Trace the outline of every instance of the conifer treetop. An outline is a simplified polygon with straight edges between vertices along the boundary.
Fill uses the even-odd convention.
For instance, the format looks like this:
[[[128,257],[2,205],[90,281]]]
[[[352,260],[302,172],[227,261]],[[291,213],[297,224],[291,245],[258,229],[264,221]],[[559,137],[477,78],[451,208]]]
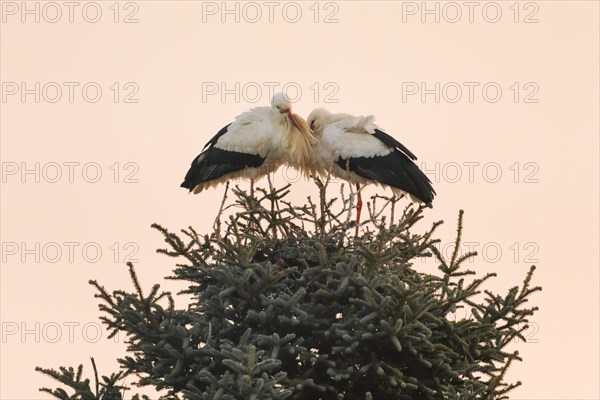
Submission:
[[[460,254],[464,212],[460,211],[453,254],[447,259],[437,249],[434,234],[441,221],[419,234],[417,223],[426,217],[421,207],[403,206],[404,199],[373,196],[367,205],[368,217],[361,224],[361,235],[354,237],[352,213],[354,196],[347,197],[342,184],[339,196],[331,195],[336,186],[315,178],[319,196],[302,204],[290,200],[290,186],[257,188],[253,197],[236,187],[226,193],[210,234],[200,235],[192,226],[176,234],[154,223],[168,246],[157,251],[177,261],[170,279],[186,283],[180,294],[192,295],[187,309],[176,309],[171,293],[161,292],[158,284],[146,291],[141,287],[133,265],[128,264],[134,291],[117,290],[110,292],[93,279],[102,319],[110,335],[126,334],[127,352],[119,361],[122,370],[99,380],[94,364],[95,384],[82,379],[82,368],[38,369],[71,390],[41,388],[59,399],[84,400],[125,399],[124,377],[129,376],[134,385],[155,388],[161,399],[222,399],[362,400],[367,399],[502,399],[521,382],[506,382],[505,373],[513,361],[522,361],[514,346],[516,339],[527,342],[523,334],[537,308],[528,306],[529,297],[542,288],[530,286],[535,266],[530,268],[521,284],[500,295],[484,288],[496,273],[480,275],[463,264],[477,253]],[[437,264],[439,274],[421,273],[415,261],[425,257]],[[455,312],[464,307],[470,316],[457,320]]]

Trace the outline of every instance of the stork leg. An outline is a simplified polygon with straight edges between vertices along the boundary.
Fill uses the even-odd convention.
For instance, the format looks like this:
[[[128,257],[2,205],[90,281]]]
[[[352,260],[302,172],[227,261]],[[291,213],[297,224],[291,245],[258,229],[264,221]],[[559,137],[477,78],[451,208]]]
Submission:
[[[357,206],[356,204],[357,216],[356,220],[355,237],[359,236],[358,235],[359,225],[360,221],[360,217],[363,203],[362,202],[361,194],[360,190],[360,186],[357,182],[356,184],[357,196]]]
[[[251,196],[254,197],[254,179],[251,179],[251,188],[250,186],[251,192]]]

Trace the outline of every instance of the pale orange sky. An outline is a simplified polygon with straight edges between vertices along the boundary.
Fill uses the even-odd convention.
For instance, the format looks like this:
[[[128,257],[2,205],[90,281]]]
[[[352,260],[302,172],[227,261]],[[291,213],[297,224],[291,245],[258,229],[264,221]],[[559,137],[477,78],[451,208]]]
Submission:
[[[530,300],[541,309],[532,319],[531,341],[517,345],[525,361],[511,366],[508,379],[524,381],[511,399],[599,399],[599,254],[598,249],[599,139],[599,6],[597,2],[538,1],[525,3],[480,1],[472,10],[460,3],[427,2],[434,14],[423,13],[422,2],[281,2],[271,10],[265,3],[228,3],[229,15],[218,2],[180,2],[80,3],[71,10],[62,3],[26,2],[30,14],[21,9],[23,2],[1,1],[2,20],[0,44],[2,193],[1,342],[0,399],[49,398],[36,390],[55,383],[33,370],[35,366],[54,367],[83,363],[90,373],[89,356],[94,356],[102,373],[114,372],[125,345],[108,340],[99,327],[97,302],[87,281],[96,278],[109,289],[132,289],[124,262],[128,255],[137,260],[139,276],[147,288],[156,282],[176,292],[181,285],[161,280],[174,268],[173,261],[154,252],[164,245],[160,235],[149,227],[154,221],[174,231],[192,225],[200,232],[209,232],[223,192],[222,187],[191,197],[179,185],[192,159],[216,132],[238,114],[256,105],[267,105],[272,87],[297,97],[293,111],[304,116],[319,105],[340,112],[376,115],[376,122],[415,153],[433,181],[438,195],[422,226],[445,219],[438,233],[444,244],[454,241],[458,209],[465,209],[464,240],[483,254],[470,266],[482,274],[494,270],[499,276],[488,288],[499,292],[521,283],[530,264],[539,265],[533,282],[545,289]],[[297,202],[317,193],[313,185],[301,181],[293,186]],[[274,180],[284,182],[281,170]]]

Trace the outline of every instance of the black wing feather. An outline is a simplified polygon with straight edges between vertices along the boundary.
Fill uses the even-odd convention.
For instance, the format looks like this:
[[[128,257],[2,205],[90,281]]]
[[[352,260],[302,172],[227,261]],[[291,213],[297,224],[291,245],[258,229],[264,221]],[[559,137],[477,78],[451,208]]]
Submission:
[[[414,196],[429,206],[436,193],[429,179],[407,155],[399,151],[394,151],[384,156],[350,158],[345,160],[340,157],[336,162],[340,167],[351,171],[362,177],[373,180],[386,185],[400,189]]]
[[[204,147],[204,151],[193,160],[190,168],[180,186],[189,189],[190,193],[199,184],[221,178],[225,175],[233,172],[237,172],[249,167],[257,168],[263,164],[265,159],[257,154],[251,154],[233,151],[229,151],[220,149],[215,146],[219,138],[224,135],[231,123],[220,130]]]
[[[413,160],[417,160],[417,157],[407,148],[401,143],[393,137],[386,133],[378,129],[375,129],[373,136],[380,140],[386,145],[391,148],[396,148],[400,150],[406,154],[409,158]]]
[[[228,129],[231,124],[231,123],[224,127],[208,142],[207,142],[203,148],[203,150],[207,148],[210,144],[210,146],[214,146],[217,142],[219,138],[225,134],[228,130]]]

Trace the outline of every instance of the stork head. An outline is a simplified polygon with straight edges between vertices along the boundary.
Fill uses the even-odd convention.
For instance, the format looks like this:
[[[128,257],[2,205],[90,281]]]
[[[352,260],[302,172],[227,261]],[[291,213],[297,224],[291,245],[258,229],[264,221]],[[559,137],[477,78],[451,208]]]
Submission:
[[[289,151],[292,162],[298,165],[305,165],[310,158],[311,150],[311,141],[314,137],[305,120],[297,115],[292,113],[291,103],[288,97],[282,93],[276,93],[271,100],[272,109],[283,118],[287,120],[287,130],[284,139],[289,147]]]
[[[280,113],[282,114],[286,113],[291,112],[291,103],[289,99],[285,94],[281,93],[276,93],[273,97],[271,101],[271,103],[272,107]]]
[[[310,113],[307,119],[307,122],[314,133],[319,135],[322,134],[324,127],[327,125],[328,121],[332,114],[324,108],[317,108]]]
[[[290,99],[285,94],[281,93],[276,93],[273,97],[271,101],[272,108],[276,109],[281,115],[286,114],[289,122],[301,132],[305,129],[300,125],[300,124],[296,116],[292,112]]]

